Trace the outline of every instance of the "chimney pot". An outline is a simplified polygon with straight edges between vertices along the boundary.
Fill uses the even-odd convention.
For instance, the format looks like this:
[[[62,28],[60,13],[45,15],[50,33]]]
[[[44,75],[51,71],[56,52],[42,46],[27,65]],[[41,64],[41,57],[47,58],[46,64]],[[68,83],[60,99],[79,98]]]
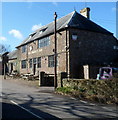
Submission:
[[[80,9],[80,14],[89,19],[90,19],[90,8],[88,7],[86,8],[85,8],[81,10]]]

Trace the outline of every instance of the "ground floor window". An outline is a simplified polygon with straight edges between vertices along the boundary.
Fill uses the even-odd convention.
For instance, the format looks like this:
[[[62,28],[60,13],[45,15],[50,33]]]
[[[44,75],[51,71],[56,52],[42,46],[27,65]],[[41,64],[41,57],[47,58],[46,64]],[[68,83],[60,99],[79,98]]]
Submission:
[[[50,55],[52,56],[48,56],[48,67],[54,67],[54,55]]]
[[[22,60],[21,63],[21,67],[22,69],[26,68],[26,60]]]
[[[32,59],[30,59],[29,62],[29,68],[32,68]]]
[[[33,64],[36,64],[37,60],[36,58],[33,58]]]
[[[41,57],[38,57],[37,60],[37,67],[40,68],[41,68]]]

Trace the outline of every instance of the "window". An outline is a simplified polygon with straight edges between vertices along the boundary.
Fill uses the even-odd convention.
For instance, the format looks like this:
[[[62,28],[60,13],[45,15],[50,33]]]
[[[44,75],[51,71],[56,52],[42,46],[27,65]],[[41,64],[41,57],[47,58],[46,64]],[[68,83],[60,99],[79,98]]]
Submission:
[[[29,50],[32,51],[33,50],[33,46],[29,46]]]
[[[33,58],[33,64],[36,64],[36,58]]]
[[[48,67],[54,67],[54,55],[50,55],[52,56],[48,56]]]
[[[45,37],[45,38],[39,40],[38,43],[38,48],[44,47],[49,45],[50,43],[50,38],[49,37]]]
[[[27,46],[25,45],[23,46],[22,47],[22,53],[26,52]]]
[[[73,33],[72,36],[72,40],[77,40],[78,38],[77,34],[75,33]]]
[[[13,65],[16,66],[18,64],[15,62],[13,62]]]
[[[32,68],[32,59],[30,59],[29,62],[29,68]]]
[[[36,33],[36,32],[33,33],[29,35],[29,36],[33,37]]]
[[[21,63],[21,67],[22,69],[26,68],[26,60],[22,60]]]
[[[115,50],[118,50],[118,46],[113,46],[114,51]]]
[[[40,33],[38,34],[42,34],[47,28],[48,27],[44,28],[38,32]]]
[[[37,60],[37,67],[40,68],[41,68],[41,57],[38,57]]]

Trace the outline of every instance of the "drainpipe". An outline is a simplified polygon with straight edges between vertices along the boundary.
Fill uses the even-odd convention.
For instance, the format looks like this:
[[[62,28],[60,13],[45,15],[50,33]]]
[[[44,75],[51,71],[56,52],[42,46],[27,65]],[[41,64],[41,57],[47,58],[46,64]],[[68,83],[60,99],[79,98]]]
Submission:
[[[27,46],[27,51],[26,56],[27,64],[26,68],[27,66],[27,74],[28,72],[28,43]]]
[[[66,31],[66,68],[67,78],[69,73],[68,68],[68,43],[67,32],[67,28]]]
[[[3,66],[4,66],[4,79],[6,79],[6,67],[5,62]]]
[[[56,27],[57,22],[56,24],[57,15],[55,11],[54,16],[54,23],[55,27],[54,28],[54,34],[55,42],[54,46],[55,44],[54,49],[54,86],[56,90],[57,87],[57,38],[56,31],[57,33],[56,29],[57,25]]]

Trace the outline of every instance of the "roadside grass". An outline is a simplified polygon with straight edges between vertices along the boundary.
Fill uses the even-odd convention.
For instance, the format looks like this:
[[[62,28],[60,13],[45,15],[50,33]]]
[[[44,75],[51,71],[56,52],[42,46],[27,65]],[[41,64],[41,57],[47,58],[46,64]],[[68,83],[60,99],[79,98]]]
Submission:
[[[66,84],[64,84],[64,87],[60,87],[56,89],[56,93],[68,95],[70,95],[76,98],[81,99],[87,100],[91,101],[96,102],[107,104],[114,104],[118,105],[118,79],[115,79],[111,80],[76,80],[77,85],[76,83],[75,85],[75,80],[66,81]],[[68,83],[69,81],[69,85]]]

